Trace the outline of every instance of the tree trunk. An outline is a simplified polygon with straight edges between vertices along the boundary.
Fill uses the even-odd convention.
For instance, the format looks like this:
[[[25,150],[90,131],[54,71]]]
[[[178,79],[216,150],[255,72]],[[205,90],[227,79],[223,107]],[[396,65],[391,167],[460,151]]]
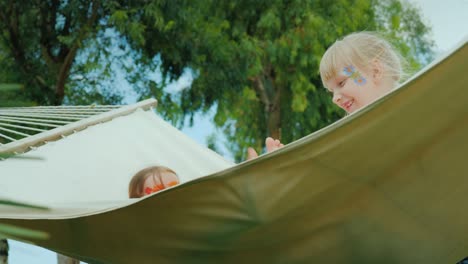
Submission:
[[[57,253],[57,263],[60,264],[79,264],[80,262],[80,261]]]
[[[8,241],[5,239],[1,239],[0,242],[0,264],[8,264],[8,256],[9,248]]]
[[[269,136],[275,139],[281,139],[281,118],[280,97],[280,89],[278,89],[273,100],[272,101],[268,110],[267,117],[267,123]]]
[[[62,104],[65,93],[65,85],[67,82],[70,72],[70,70],[75,59],[78,47],[76,46],[72,48],[71,48],[67,55],[66,56],[64,61],[60,68],[57,79],[55,93],[55,105],[60,105]]]
[[[267,130],[268,136],[272,137],[275,139],[281,139],[281,99],[281,90],[279,87],[275,87],[273,79],[270,75],[266,78],[262,78],[262,76],[260,76],[251,79],[254,88],[260,100],[265,106],[265,115],[267,126]],[[270,82],[265,81],[268,78]]]

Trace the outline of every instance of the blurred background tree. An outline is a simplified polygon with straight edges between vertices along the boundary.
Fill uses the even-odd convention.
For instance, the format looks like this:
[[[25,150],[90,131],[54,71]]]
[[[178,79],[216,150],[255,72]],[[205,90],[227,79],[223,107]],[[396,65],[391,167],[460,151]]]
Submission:
[[[17,92],[2,93],[0,100],[26,104],[119,104],[126,95],[114,87],[120,73],[140,98],[155,97],[160,101],[159,111],[164,117],[180,127],[186,119],[193,120],[194,114],[215,109],[214,124],[223,131],[228,140],[229,148],[237,161],[243,160],[246,146],[253,146],[260,149],[266,136],[273,136],[287,143],[304,136],[337,120],[344,114],[331,103],[330,97],[322,87],[318,72],[319,61],[324,52],[336,39],[354,31],[377,30],[385,34],[416,69],[430,60],[432,43],[429,37],[430,30],[421,20],[420,12],[407,1],[391,0],[300,0],[241,0],[237,1],[141,0],[116,0],[110,1],[82,0],[14,1],[0,0],[0,49],[0,83],[16,85]],[[167,84],[185,73],[193,77],[193,84],[180,91],[167,91]]]
[[[112,60],[106,56],[110,55],[103,47],[109,44],[110,38],[106,32],[106,26],[104,18],[109,15],[111,9],[100,1],[91,0],[79,1],[63,1],[59,0],[37,1],[16,1],[0,0],[0,83],[10,83],[21,84],[21,90],[15,93],[9,93],[7,100],[2,97],[2,103],[11,99],[15,98],[15,105],[58,105],[62,104],[66,95],[73,99],[79,97],[74,94],[80,94],[78,102],[87,102],[95,101],[105,103],[116,103],[120,102],[111,88],[103,89],[97,84],[113,78],[108,69]],[[75,104],[74,100],[68,100],[70,104]],[[118,56],[112,57],[118,59]]]

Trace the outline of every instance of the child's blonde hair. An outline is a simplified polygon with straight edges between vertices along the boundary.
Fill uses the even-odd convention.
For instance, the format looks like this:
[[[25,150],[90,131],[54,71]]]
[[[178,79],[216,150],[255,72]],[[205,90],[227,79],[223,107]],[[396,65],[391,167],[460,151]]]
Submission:
[[[320,63],[320,73],[323,84],[326,88],[326,82],[331,79],[337,76],[339,69],[347,65],[355,65],[362,69],[369,70],[369,63],[376,59],[385,66],[385,71],[384,75],[392,78],[397,83],[401,81],[405,78],[405,72],[406,62],[391,44],[381,36],[374,32],[359,32],[346,35],[342,40],[338,40],[331,46],[330,46],[323,56]]]
[[[131,180],[129,184],[129,198],[139,198],[144,196],[145,194],[143,189],[146,179],[150,177],[160,177],[162,173],[167,172],[175,174],[177,176],[176,171],[175,173],[172,169],[162,166],[152,166],[141,170],[134,175]]]

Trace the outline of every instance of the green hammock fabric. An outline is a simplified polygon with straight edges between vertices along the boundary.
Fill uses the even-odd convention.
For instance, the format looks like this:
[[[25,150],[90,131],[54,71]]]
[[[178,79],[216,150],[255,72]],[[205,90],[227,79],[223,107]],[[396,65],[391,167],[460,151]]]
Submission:
[[[465,42],[461,47],[408,82],[397,90],[368,107],[320,131],[291,144],[280,150],[257,159],[143,199],[129,205],[106,212],[78,217],[58,219],[0,219],[0,223],[7,223],[46,231],[51,235],[51,239],[32,241],[39,245],[91,263],[455,263],[468,255],[468,138],[468,48]]]

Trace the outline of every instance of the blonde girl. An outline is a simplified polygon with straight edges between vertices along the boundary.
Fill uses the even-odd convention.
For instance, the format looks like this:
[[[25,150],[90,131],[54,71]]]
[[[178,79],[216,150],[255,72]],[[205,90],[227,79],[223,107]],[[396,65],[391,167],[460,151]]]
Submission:
[[[371,32],[358,32],[350,34],[339,40],[329,47],[323,56],[319,68],[322,81],[324,86],[333,94],[332,101],[337,105],[343,109],[349,114],[370,104],[379,98],[393,90],[406,76],[404,70],[406,62],[391,44],[377,33]],[[283,145],[278,139],[266,138],[267,153],[282,147]],[[252,148],[248,148],[247,160],[258,157],[257,153]]]
[[[320,73],[323,84],[333,95],[332,101],[348,113],[352,113],[368,105],[395,88],[404,77],[403,66],[405,63],[401,56],[390,43],[383,38],[372,32],[358,32],[346,36],[329,47],[323,56],[320,65]]]

